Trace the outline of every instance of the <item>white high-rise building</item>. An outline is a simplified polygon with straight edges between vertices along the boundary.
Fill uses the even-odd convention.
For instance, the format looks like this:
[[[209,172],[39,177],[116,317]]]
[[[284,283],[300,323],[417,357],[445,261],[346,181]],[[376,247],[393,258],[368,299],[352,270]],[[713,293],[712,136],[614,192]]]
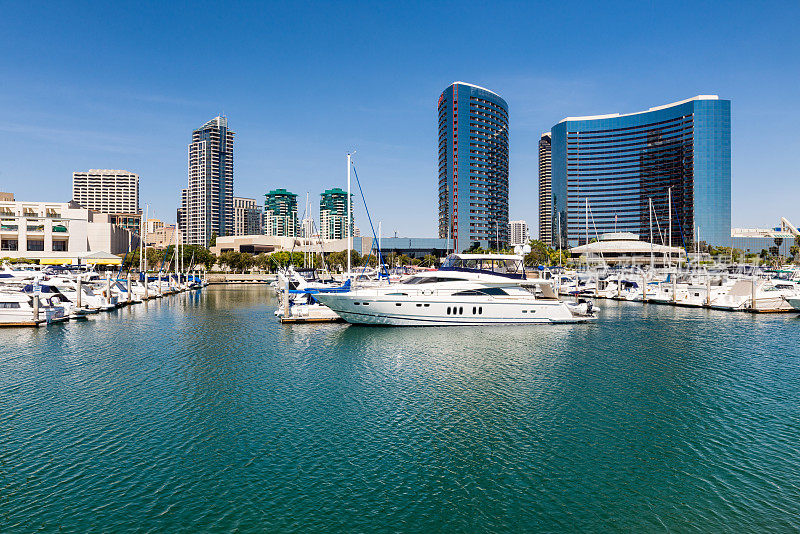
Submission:
[[[509,221],[509,227],[510,245],[514,246],[527,244],[529,240],[529,229],[526,221],[522,220],[515,221]]]
[[[235,221],[234,228],[234,235],[238,236],[263,234],[263,212],[254,198],[234,197],[234,217]]]
[[[73,187],[72,200],[82,207],[107,214],[139,214],[139,175],[125,170],[92,169],[86,172],[73,172]]]
[[[192,141],[188,148],[188,163],[189,171],[188,188],[182,191],[182,200],[179,212],[179,226],[182,243],[208,246],[213,234],[220,236],[234,235],[234,203],[233,199],[234,175],[234,132],[228,130],[227,118],[219,115],[192,133]]]
[[[304,218],[302,221],[302,237],[307,238],[311,238],[314,234],[314,220],[311,218]]]

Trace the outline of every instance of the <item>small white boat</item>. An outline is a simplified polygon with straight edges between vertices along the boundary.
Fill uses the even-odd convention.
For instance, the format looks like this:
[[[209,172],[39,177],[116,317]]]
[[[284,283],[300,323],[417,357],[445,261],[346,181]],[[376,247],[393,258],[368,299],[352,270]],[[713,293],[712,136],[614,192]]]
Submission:
[[[34,326],[43,322],[50,323],[66,320],[68,317],[63,306],[55,305],[45,296],[40,296],[38,312],[37,316],[34,300],[34,296],[21,292],[0,292],[0,326]]]

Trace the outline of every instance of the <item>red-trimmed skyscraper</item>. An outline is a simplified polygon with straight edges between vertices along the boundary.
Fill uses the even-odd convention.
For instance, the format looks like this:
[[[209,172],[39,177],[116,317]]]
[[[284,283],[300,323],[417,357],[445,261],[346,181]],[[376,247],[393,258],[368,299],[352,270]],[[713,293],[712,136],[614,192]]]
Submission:
[[[485,248],[495,248],[508,242],[509,170],[509,153],[508,106],[504,99],[490,90],[463,82],[455,82],[443,91],[438,101],[439,237],[451,239],[451,248],[457,252],[468,249],[476,243]]]

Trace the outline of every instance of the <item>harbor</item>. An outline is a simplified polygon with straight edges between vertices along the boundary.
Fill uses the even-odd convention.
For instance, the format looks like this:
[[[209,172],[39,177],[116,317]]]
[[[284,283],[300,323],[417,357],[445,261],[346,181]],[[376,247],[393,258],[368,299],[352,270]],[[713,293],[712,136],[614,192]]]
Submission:
[[[344,324],[281,325],[273,313],[281,303],[268,286],[216,285],[40,329],[0,329],[0,370],[3,494],[0,515],[4,531],[230,531],[247,524],[263,530],[390,530],[390,525],[412,525],[420,531],[593,530],[599,528],[644,531],[667,529],[788,531],[795,520],[786,510],[800,505],[797,410],[800,400],[800,318],[790,314],[734,314],[721,311],[602,301],[596,323],[539,327],[370,328]]]

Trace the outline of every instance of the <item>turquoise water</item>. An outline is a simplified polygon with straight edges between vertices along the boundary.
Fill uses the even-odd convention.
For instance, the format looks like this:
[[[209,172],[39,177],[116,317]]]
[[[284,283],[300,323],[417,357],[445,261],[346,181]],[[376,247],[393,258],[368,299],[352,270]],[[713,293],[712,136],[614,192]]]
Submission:
[[[172,532],[349,531],[463,532],[574,531],[783,532],[800,529],[800,319],[791,315],[751,315],[602,301],[598,324],[570,326],[466,328],[376,328],[341,325],[279,325],[272,314],[276,303],[265,288],[212,287],[202,294],[185,294],[46,329],[0,330],[0,532]]]

